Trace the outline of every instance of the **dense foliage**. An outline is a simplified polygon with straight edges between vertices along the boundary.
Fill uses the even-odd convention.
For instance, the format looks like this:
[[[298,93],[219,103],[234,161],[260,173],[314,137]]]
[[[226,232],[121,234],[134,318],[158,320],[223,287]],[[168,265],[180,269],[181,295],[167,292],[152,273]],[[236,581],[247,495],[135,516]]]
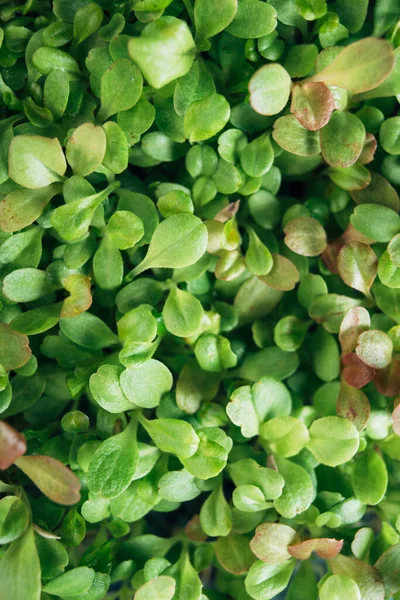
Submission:
[[[400,188],[400,12],[398,0],[151,0],[0,0],[0,469],[0,600],[100,599],[141,600],[316,600],[378,600],[400,598]]]

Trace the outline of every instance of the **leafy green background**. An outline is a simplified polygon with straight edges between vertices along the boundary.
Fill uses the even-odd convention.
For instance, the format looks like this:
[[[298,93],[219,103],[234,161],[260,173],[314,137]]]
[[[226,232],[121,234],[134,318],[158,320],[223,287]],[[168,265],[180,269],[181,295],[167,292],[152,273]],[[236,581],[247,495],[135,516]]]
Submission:
[[[400,598],[400,216],[400,116],[400,11],[397,0],[54,0],[0,1],[0,600],[107,599],[164,600],[315,600],[379,600]]]

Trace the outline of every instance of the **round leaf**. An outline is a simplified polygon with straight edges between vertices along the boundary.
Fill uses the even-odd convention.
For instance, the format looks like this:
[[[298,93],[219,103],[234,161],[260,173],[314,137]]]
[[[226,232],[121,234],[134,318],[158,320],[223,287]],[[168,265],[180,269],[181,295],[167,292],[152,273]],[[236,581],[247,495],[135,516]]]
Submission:
[[[310,436],[310,440],[307,445],[308,449],[312,452],[317,460],[323,464],[333,467],[344,463],[351,459],[358,450],[359,442],[359,435],[355,426],[344,418],[333,416],[328,416],[315,420],[312,424],[309,431]]]
[[[279,113],[285,106],[289,98],[291,86],[291,80],[289,75],[285,69],[280,65],[276,63],[262,66],[252,77],[249,82],[250,102],[253,109],[258,113],[262,115],[273,115]]]

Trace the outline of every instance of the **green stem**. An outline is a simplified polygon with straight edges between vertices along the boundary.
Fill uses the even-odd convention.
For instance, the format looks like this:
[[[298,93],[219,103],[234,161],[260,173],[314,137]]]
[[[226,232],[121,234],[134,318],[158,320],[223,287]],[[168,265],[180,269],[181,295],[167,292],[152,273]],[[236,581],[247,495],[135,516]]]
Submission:
[[[194,22],[194,12],[193,8],[191,4],[191,0],[183,0],[183,2],[190,18],[192,22],[193,24]]]

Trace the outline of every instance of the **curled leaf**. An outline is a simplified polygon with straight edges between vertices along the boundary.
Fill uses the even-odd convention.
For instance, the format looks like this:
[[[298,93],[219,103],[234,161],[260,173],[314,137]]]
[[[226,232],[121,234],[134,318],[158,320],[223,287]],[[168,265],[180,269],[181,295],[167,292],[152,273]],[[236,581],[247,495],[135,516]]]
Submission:
[[[309,559],[313,551],[320,557],[326,559],[332,558],[340,553],[343,546],[343,540],[337,540],[333,538],[313,538],[288,547],[288,553],[295,558],[299,560],[305,560]]]

